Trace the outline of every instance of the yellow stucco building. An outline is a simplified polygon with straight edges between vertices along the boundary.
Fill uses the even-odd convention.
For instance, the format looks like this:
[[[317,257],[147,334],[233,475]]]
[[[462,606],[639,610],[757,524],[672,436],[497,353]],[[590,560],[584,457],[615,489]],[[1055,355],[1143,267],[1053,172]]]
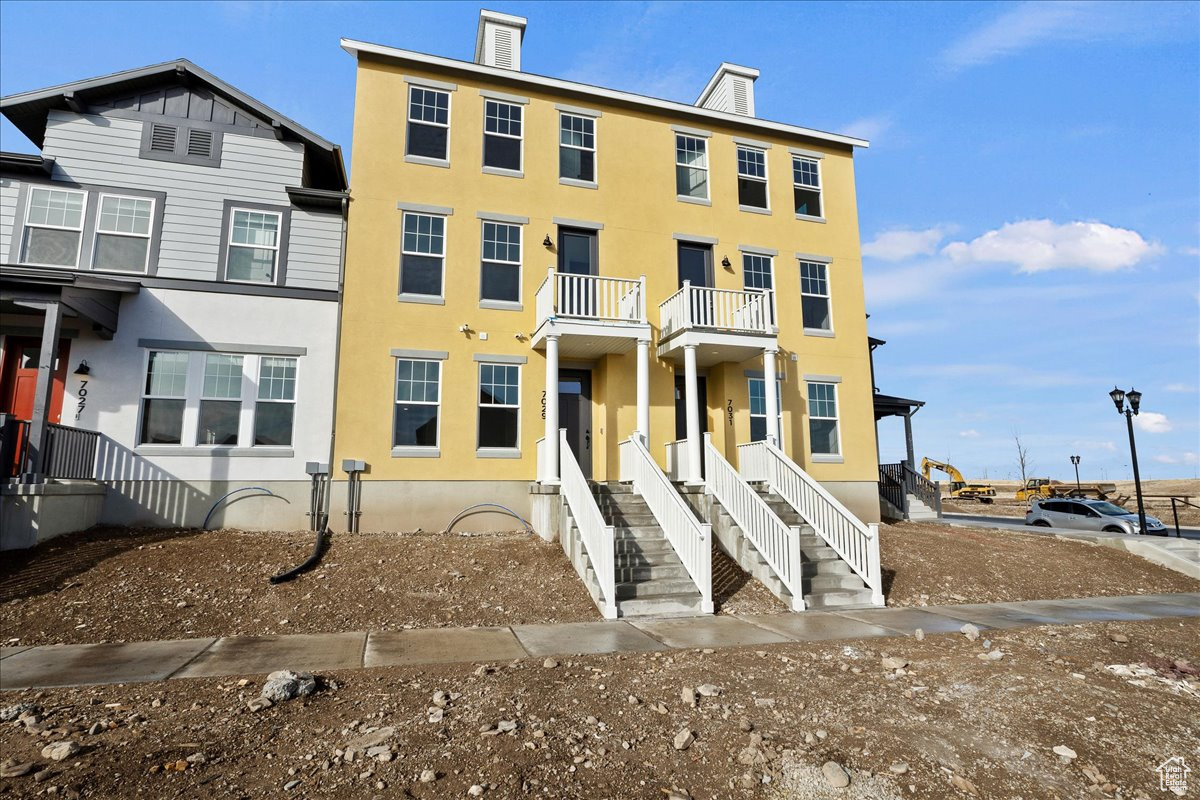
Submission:
[[[520,69],[524,19],[483,11],[473,63],[356,41],[341,42],[358,64],[336,422],[336,460],[362,460],[361,528],[439,530],[461,509],[474,503],[497,502],[529,519],[537,486],[557,486],[564,445],[585,478],[601,482],[621,479],[622,444],[637,434],[659,467],[680,484],[703,482],[707,466],[704,436],[736,468],[738,445],[767,438],[865,524],[879,519],[877,460],[852,154],[865,141],[755,117],[753,69],[723,63],[693,106],[533,74]],[[485,513],[466,522],[481,529],[511,525]]]

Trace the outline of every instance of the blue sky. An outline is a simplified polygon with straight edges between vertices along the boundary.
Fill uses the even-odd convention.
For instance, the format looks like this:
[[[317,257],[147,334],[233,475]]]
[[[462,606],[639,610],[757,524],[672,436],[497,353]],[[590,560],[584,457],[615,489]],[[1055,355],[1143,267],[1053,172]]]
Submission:
[[[1021,434],[1037,474],[1069,475],[1069,455],[1081,455],[1083,477],[1116,479],[1130,475],[1126,429],[1106,395],[1115,383],[1145,392],[1137,435],[1143,478],[1196,477],[1200,441],[1200,5],[1192,3],[589,3],[488,3],[488,7],[529,18],[522,65],[529,71],[691,102],[722,59],[758,67],[756,102],[759,116],[870,138],[873,147],[857,155],[857,188],[872,334],[889,341],[875,356],[881,390],[928,401],[914,420],[918,454],[950,460],[972,477],[1008,478],[1016,471],[1014,432]],[[184,56],[344,147],[350,157],[355,63],[337,47],[341,35],[464,59],[472,58],[478,3],[0,3],[0,93],[5,95]],[[903,453],[902,426],[894,420],[881,423],[882,457],[894,461]],[[0,148],[28,152],[32,146],[4,121]]]

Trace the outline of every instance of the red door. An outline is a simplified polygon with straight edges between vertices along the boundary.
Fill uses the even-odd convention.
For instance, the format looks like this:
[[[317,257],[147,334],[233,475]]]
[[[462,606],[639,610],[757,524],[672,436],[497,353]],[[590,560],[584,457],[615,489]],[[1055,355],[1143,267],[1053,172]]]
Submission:
[[[5,344],[3,375],[0,379],[0,412],[12,414],[20,419],[30,420],[32,416],[40,355],[40,340],[30,338],[8,337]],[[69,339],[60,339],[52,383],[49,422],[60,423],[70,343]]]

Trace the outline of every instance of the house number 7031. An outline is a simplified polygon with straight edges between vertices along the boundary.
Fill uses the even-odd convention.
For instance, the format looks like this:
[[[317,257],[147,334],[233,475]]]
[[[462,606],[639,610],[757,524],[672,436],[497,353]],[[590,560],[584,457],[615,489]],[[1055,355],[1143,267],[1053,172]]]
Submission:
[[[77,395],[79,399],[77,407],[77,411],[75,419],[79,420],[86,405],[88,392],[87,387],[89,381],[85,379],[80,381],[80,386]]]
[[[734,423],[734,413],[732,399],[727,399],[727,412],[729,425],[732,427]]]

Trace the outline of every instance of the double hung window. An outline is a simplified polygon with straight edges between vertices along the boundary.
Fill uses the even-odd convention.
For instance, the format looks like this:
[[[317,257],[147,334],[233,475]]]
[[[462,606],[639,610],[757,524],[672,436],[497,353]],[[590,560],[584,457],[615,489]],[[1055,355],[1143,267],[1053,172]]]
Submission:
[[[441,362],[431,360],[398,359],[396,363],[396,382],[394,404],[393,447],[436,449],[439,442],[439,422]]]
[[[760,378],[750,378],[748,382],[749,394],[751,441],[765,441],[767,437],[767,426],[765,380]],[[776,400],[777,406],[776,410],[777,424],[781,439],[783,435],[782,418],[782,394],[778,389],[777,383]]]
[[[766,161],[765,151],[757,148],[740,145],[737,148],[738,185],[739,206],[756,209],[768,209],[768,201]]]
[[[484,220],[482,230],[481,300],[520,303],[521,251],[521,226]]]
[[[253,442],[255,446],[291,446],[296,394],[296,358],[264,356],[260,358],[254,425]]]
[[[838,417],[836,383],[809,382],[808,387],[808,395],[810,450],[813,455],[826,455],[835,456],[840,454],[840,438],[838,428]]]
[[[406,137],[406,155],[443,161],[448,161],[448,147],[450,104],[450,96],[448,92],[419,86],[409,86],[409,91],[407,135]]]
[[[803,327],[808,330],[821,331],[832,331],[832,322],[830,296],[828,277],[828,265],[823,263],[800,261]]]
[[[676,133],[676,180],[678,196],[707,200],[709,195],[708,190],[707,142],[705,139]]]
[[[764,291],[773,289],[772,266],[772,260],[770,256],[750,253],[743,253],[743,264],[744,288],[748,290],[757,290]]]
[[[400,276],[400,295],[408,295],[442,297],[445,251],[445,218],[440,216],[409,212],[405,212],[403,218],[403,234]]]
[[[280,249],[280,234],[283,215],[279,212],[232,208],[228,235],[225,277],[231,281],[274,284],[277,279]]]
[[[213,353],[205,355],[202,392],[200,403],[199,425],[197,445],[234,445],[238,444],[239,420],[241,408],[243,365],[243,357],[239,355]]]
[[[51,266],[75,267],[79,264],[83,225],[87,194],[80,191],[34,187],[30,189],[25,224],[25,236],[22,248],[22,263]]]
[[[142,401],[140,444],[163,444],[178,445],[182,443],[184,414],[187,395],[189,352],[150,351]]]
[[[797,156],[793,156],[794,197],[795,201],[795,213],[799,216],[822,217],[821,179],[820,174],[819,160]]]
[[[479,392],[478,449],[516,449],[519,445],[519,367],[515,365],[480,363],[479,368]]]
[[[485,100],[484,129],[484,144],[483,163],[484,167],[515,172],[520,172],[522,167],[523,109],[521,105],[511,104],[489,99]]]
[[[94,269],[135,272],[145,272],[148,262],[154,206],[153,199],[102,194],[99,199],[99,213],[96,225],[96,234],[92,260]]]
[[[595,119],[564,113],[560,113],[560,143],[559,156],[560,178],[590,182],[595,182]]]

